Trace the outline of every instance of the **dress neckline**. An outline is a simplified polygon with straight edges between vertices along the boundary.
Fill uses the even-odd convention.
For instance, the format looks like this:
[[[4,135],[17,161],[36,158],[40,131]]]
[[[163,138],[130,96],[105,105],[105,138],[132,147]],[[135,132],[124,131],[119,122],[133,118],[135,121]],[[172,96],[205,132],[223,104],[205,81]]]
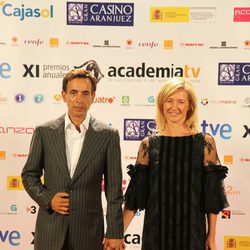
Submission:
[[[178,136],[173,136],[159,135],[158,136],[162,138],[183,138],[196,137],[197,135],[201,135],[203,133],[199,132],[197,133],[188,135]]]

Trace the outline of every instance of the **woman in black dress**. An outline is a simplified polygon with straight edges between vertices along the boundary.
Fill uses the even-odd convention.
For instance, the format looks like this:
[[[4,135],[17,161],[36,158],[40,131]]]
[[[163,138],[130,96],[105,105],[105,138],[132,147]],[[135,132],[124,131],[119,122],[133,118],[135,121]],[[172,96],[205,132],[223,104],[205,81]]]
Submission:
[[[227,167],[221,166],[217,153],[215,142],[211,135],[199,133],[197,126],[197,99],[192,85],[183,78],[172,78],[162,87],[157,97],[157,115],[156,119],[157,129],[157,134],[143,139],[140,145],[136,165],[128,165],[131,180],[125,195],[124,224],[125,231],[138,209],[145,209],[142,243],[142,250],[217,250],[215,238],[217,214],[228,205],[225,193],[223,182],[227,172]]]

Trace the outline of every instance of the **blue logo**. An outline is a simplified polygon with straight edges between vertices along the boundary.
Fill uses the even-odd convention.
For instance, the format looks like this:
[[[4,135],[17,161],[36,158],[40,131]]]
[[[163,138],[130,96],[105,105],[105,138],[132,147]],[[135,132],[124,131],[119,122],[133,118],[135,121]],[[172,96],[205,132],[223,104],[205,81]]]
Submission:
[[[37,103],[42,103],[44,100],[44,96],[42,94],[38,94],[34,96],[34,101]]]
[[[155,133],[155,126],[156,128],[155,120],[151,119],[124,119],[124,140],[141,140],[145,137],[151,135]]]
[[[21,245],[19,244],[21,243],[17,241],[20,239],[20,233],[17,231],[16,230],[12,231],[7,231],[9,230],[4,231],[0,230],[0,242],[6,242],[6,240],[8,241],[10,245],[15,246]]]
[[[16,95],[15,98],[16,102],[20,103],[25,101],[25,95],[20,93]]]
[[[85,2],[82,3],[78,2],[67,2],[67,25],[84,25],[107,26],[134,26],[134,3],[115,3]]]
[[[250,85],[250,63],[219,63],[218,76],[218,85]]]
[[[212,124],[207,123],[206,120],[203,120],[202,124],[201,122],[202,132],[203,134],[208,133],[212,134],[213,136],[217,136],[215,135],[219,134],[221,138],[226,140],[231,139],[231,136],[232,128],[230,124],[219,124],[219,123],[214,125]],[[209,131],[207,131],[207,128],[209,128]]]
[[[10,74],[11,68],[10,64],[6,63],[0,63],[0,77],[2,78],[6,78],[4,79],[10,78]]]

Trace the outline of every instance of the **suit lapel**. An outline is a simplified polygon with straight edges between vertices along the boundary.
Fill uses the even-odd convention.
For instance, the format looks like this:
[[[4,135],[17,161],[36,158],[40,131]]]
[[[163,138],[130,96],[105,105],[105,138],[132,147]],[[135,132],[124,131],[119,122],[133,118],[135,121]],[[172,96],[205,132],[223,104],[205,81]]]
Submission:
[[[73,176],[72,181],[74,181],[79,177],[86,167],[87,167],[92,163],[90,163],[92,159],[96,156],[101,147],[102,143],[101,142],[104,137],[103,134],[95,130],[95,126],[96,122],[95,119],[91,118],[90,123],[90,125],[86,133],[82,149],[76,168]]]
[[[53,133],[51,133],[52,140],[54,143],[53,148],[54,146],[54,157],[55,157],[57,162],[58,162],[57,166],[59,167],[59,170],[63,175],[67,181],[70,181],[70,177],[67,164],[66,151],[65,140],[64,121],[64,117],[66,116],[61,116],[60,118],[56,120],[52,127],[53,129]]]

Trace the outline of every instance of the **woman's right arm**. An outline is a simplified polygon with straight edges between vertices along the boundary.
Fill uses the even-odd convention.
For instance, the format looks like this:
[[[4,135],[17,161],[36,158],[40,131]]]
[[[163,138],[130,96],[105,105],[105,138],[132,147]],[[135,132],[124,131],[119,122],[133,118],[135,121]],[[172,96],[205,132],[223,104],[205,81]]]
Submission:
[[[135,215],[137,211],[138,210],[131,210],[125,205],[127,204],[125,204],[123,212],[124,228],[124,233],[125,233],[128,227]]]
[[[149,165],[149,147],[148,136],[141,141],[141,142],[138,153],[136,163],[136,165],[142,165],[146,167]],[[125,202],[124,210],[123,210],[124,228],[124,234],[135,215],[137,211],[137,209],[134,210],[129,208]]]

